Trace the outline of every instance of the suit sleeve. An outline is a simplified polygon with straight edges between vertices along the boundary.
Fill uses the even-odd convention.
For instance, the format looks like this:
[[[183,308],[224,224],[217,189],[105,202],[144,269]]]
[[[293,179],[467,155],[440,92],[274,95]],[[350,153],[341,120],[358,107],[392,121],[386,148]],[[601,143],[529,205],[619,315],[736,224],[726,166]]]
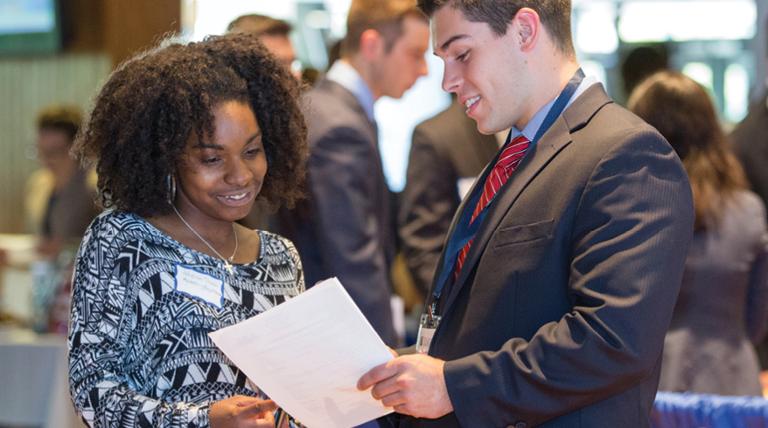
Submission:
[[[559,320],[545,324],[528,340],[513,337],[495,351],[477,353],[446,363],[444,372],[448,389],[457,417],[463,426],[496,426],[501,421],[525,421],[530,427],[604,399],[632,387],[652,374],[659,361],[664,338],[681,281],[685,259],[693,228],[693,209],[689,183],[676,155],[658,134],[648,131],[627,136],[597,162],[584,188],[572,218],[560,220],[573,222],[568,253],[569,279],[566,285],[573,308]]]
[[[401,203],[398,215],[399,231],[407,264],[422,295],[425,296],[430,287],[451,221],[458,203],[457,178],[449,160],[438,152],[426,132],[417,127],[413,135],[407,171],[407,181],[401,197]]]
[[[352,128],[334,128],[316,141],[309,158],[310,187],[315,210],[319,245],[326,271],[335,273],[358,306],[387,345],[393,346],[396,338],[393,325],[390,299],[391,295],[383,234],[389,232],[380,230],[375,210],[377,206],[372,199],[376,192],[371,175],[376,169],[374,162],[379,162],[371,142],[360,132]]]

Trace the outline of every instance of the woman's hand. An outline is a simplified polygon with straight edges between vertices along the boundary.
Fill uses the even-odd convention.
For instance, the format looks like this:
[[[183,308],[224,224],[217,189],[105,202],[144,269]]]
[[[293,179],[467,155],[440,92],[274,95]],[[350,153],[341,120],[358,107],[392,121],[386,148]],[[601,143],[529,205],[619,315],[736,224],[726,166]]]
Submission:
[[[274,427],[274,412],[278,406],[271,400],[267,400],[246,396],[238,395],[213,403],[210,408],[209,419],[211,428],[251,428]]]

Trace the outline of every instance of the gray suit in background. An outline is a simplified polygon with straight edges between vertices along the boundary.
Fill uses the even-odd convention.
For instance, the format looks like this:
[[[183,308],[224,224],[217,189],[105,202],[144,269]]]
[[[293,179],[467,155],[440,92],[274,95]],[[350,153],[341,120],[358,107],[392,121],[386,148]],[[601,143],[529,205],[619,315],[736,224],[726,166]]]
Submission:
[[[752,343],[757,343],[765,336],[768,320],[768,245],[764,205],[753,192],[744,191],[736,194],[726,204],[722,219],[716,229],[695,234],[688,253],[682,286],[673,315],[670,329],[666,336],[659,390],[679,392],[686,391],[725,395],[763,395],[759,380],[760,367]]]
[[[480,134],[474,121],[465,115],[463,105],[453,101],[446,110],[418,125],[414,130],[407,171],[407,181],[401,196],[398,217],[399,232],[402,242],[402,249],[416,286],[422,295],[426,294],[431,284],[444,242],[453,217],[461,201],[457,184],[460,179],[475,179],[498,150],[499,146],[494,136]]]
[[[280,215],[280,233],[294,242],[300,254],[308,287],[323,279],[337,276],[384,342],[391,346],[396,345],[396,336],[393,325],[390,298],[392,293],[389,273],[395,246],[388,187],[385,182],[378,145],[376,124],[370,121],[363,108],[351,92],[336,82],[324,78],[306,96],[308,134],[310,153],[308,164],[308,197],[295,210]]]

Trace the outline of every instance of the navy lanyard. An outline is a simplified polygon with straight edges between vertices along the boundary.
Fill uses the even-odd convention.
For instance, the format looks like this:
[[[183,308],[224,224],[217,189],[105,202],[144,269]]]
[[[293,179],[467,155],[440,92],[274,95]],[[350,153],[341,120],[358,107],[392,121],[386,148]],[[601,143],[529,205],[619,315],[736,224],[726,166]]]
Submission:
[[[469,197],[460,216],[453,233],[448,241],[442,268],[434,288],[432,303],[427,312],[430,317],[435,316],[436,305],[454,270],[455,263],[459,252],[469,241],[473,239],[487,213],[492,201],[478,214],[474,221],[470,221],[473,212],[482,193],[483,185],[488,175],[493,168],[486,168],[485,172],[480,178],[472,193]],[[538,141],[562,114],[574,94],[585,77],[583,71],[579,68],[555,101],[538,130],[530,146],[535,145]],[[494,165],[506,146],[511,142],[511,131],[505,143],[489,165]]]

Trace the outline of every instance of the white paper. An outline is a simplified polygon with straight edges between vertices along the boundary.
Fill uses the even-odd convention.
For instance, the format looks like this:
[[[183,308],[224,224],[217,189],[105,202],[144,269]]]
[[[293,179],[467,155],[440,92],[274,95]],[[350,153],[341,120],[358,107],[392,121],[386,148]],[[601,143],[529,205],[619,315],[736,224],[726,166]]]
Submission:
[[[390,352],[335,277],[317,284],[307,291],[274,308],[240,323],[209,334],[215,343],[256,385],[282,408],[309,428],[338,427],[351,427],[393,412],[371,397],[370,391],[358,391],[355,386],[360,377],[372,368],[393,358]]]

